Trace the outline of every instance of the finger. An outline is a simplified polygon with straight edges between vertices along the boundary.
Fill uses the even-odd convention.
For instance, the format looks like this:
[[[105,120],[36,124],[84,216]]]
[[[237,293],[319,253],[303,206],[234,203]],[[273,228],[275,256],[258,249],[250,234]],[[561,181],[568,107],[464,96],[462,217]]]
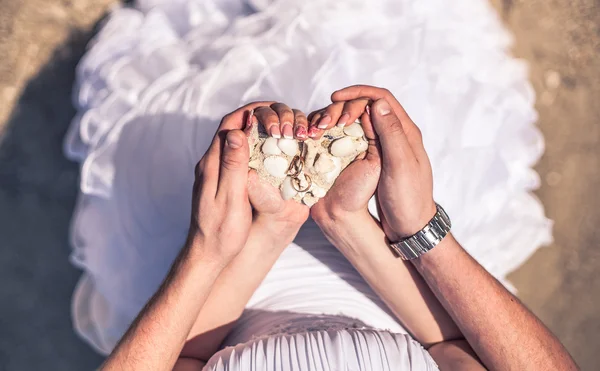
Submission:
[[[246,197],[247,191],[246,187],[248,174],[249,150],[249,146],[245,134],[240,130],[232,130],[226,133],[226,138],[220,163],[218,187],[216,197],[222,197],[241,198]]]
[[[284,138],[289,139],[293,139],[294,136],[293,131],[294,114],[291,108],[286,105],[282,103],[276,103],[270,106],[275,111],[278,116],[280,124],[280,132]]]
[[[259,123],[263,125],[267,133],[273,137],[278,139],[281,138],[280,123],[278,114],[270,107],[264,106],[255,109],[254,114],[257,118]]]
[[[354,85],[334,92],[331,97],[332,102],[347,101],[363,98],[373,101],[381,99],[386,99],[393,109],[396,114],[401,120],[405,119],[409,119],[408,115],[404,109],[389,90],[382,88],[365,85]]]
[[[255,115],[254,114],[254,109],[253,109],[248,112],[246,119],[245,117],[245,125],[243,130],[246,135],[246,136],[250,138],[253,130],[256,125],[258,125],[258,121]]]
[[[333,102],[344,101],[361,98],[367,98],[373,101],[381,99],[385,99],[391,106],[393,111],[400,120],[409,142],[413,148],[418,160],[428,162],[428,158],[423,145],[421,133],[419,129],[409,116],[403,107],[389,90],[382,88],[364,85],[355,85],[337,91],[332,94],[331,98]]]
[[[371,120],[381,147],[382,162],[384,167],[387,165],[393,169],[398,168],[417,161],[400,121],[392,109],[391,105],[384,99],[380,99],[373,103],[371,110]]]
[[[294,116],[294,134],[296,139],[302,141],[307,139],[308,135],[308,122],[307,118],[303,112],[299,110],[295,109],[293,110]]]
[[[205,158],[204,157],[196,164],[194,174],[194,190],[193,195],[195,205],[198,201],[201,193],[206,196],[213,199],[216,193],[218,178],[218,171],[214,172],[214,176],[210,171],[207,171]]]
[[[365,156],[366,160],[380,162],[381,158],[381,150],[379,142],[370,117],[370,113],[364,112],[360,118],[365,137],[368,143],[368,147]]]
[[[251,115],[252,111],[261,106],[273,104],[275,102],[269,101],[264,102],[254,102],[246,105],[224,116],[213,138],[213,140],[209,148],[204,156],[207,162],[219,164],[220,158],[220,152],[223,147],[224,141],[224,133],[230,130],[241,129],[247,124],[249,120],[254,120]]]
[[[309,117],[308,137],[315,139],[319,136],[320,137],[321,130],[317,128],[317,123],[320,119],[324,111],[324,109],[322,110],[311,113]]]
[[[342,113],[337,125],[341,127],[354,123],[365,111],[366,107],[370,100],[365,98],[361,98],[345,102],[343,108]]]
[[[318,128],[322,130],[326,130],[332,127],[337,124],[342,112],[344,106],[344,102],[336,102],[338,103],[333,103],[326,107],[324,112],[318,122],[316,122]]]
[[[285,206],[279,190],[265,180],[260,178],[255,170],[248,171],[248,182],[247,186],[248,192],[248,198],[252,206],[256,211],[264,213],[275,213],[281,211]]]

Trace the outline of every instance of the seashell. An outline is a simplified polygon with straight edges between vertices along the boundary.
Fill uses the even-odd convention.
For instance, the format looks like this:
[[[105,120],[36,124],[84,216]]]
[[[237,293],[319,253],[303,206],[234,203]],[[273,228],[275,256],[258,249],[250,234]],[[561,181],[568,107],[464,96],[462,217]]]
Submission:
[[[309,207],[311,207],[319,201],[319,198],[315,197],[309,193],[310,194],[307,194],[302,198],[302,202]]]
[[[294,198],[297,194],[298,193],[294,187],[292,183],[292,178],[288,176],[287,176],[283,182],[281,186],[281,195],[284,200],[288,200]]]
[[[357,152],[359,153],[367,151],[368,147],[368,142],[364,140],[361,139],[358,143],[357,146]]]
[[[358,143],[351,137],[343,137],[334,141],[333,141],[330,147],[330,153],[337,157],[345,157],[353,155],[357,153]]]
[[[313,185],[312,189],[311,187],[311,192],[313,196],[318,198],[322,198],[326,195],[327,191],[319,186]]]
[[[272,137],[270,137],[265,140],[263,145],[262,146],[262,152],[266,155],[280,155],[282,152],[278,145],[277,139]]]
[[[334,168],[328,172],[324,174],[323,175],[324,180],[329,183],[333,183],[337,177],[338,177],[341,172],[342,168],[342,164],[340,159],[335,157],[329,157],[333,160]]]
[[[298,152],[299,148],[298,143],[295,139],[280,138],[282,139],[279,139],[277,144],[280,150],[287,155],[291,157],[295,156]]]
[[[325,174],[335,169],[335,164],[332,158],[329,156],[325,154],[321,154],[315,162],[313,166],[314,171],[318,173]]]
[[[350,124],[352,125],[347,126],[343,129],[345,134],[352,137],[362,138],[364,135],[364,131],[360,123],[356,123]]]
[[[286,174],[289,167],[288,161],[282,157],[272,156],[266,158],[263,163],[265,170],[271,175],[276,178],[280,178],[282,179],[286,177]]]

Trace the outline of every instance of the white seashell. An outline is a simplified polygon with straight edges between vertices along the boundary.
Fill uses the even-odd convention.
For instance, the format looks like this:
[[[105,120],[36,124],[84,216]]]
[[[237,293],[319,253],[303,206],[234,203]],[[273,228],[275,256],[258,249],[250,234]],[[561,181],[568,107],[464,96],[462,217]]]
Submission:
[[[322,198],[326,195],[326,190],[322,188],[315,185],[313,185],[311,189],[311,192],[315,197]]]
[[[357,152],[359,153],[367,151],[368,147],[368,142],[362,139],[358,141],[357,148]]]
[[[298,192],[296,190],[293,186],[291,177],[287,176],[283,182],[281,186],[281,193],[282,197],[284,200],[288,200],[294,198]]]
[[[324,174],[328,173],[335,169],[335,165],[333,159],[329,156],[325,154],[320,154],[318,158],[315,162],[313,166],[313,168],[317,173]]]
[[[354,137],[360,138],[364,136],[364,131],[362,127],[359,123],[354,123],[344,128],[344,133],[349,136]]]
[[[288,161],[282,157],[272,156],[266,158],[263,163],[265,170],[271,175],[276,178],[281,178],[279,179],[285,178],[287,174],[286,174],[289,167]]]
[[[319,201],[319,198],[313,196],[309,194],[306,194],[302,199],[303,203],[309,207],[311,207]]]
[[[279,147],[278,146],[277,139],[272,137],[268,137],[265,141],[262,146],[262,152],[266,155],[279,155],[282,153]]]
[[[338,139],[333,142],[330,147],[330,153],[337,157],[345,157],[353,155],[357,153],[358,143],[351,137],[345,137]]]
[[[287,155],[292,157],[296,155],[297,154],[299,149],[298,143],[295,139],[291,139],[284,138],[280,139],[279,139],[277,144],[280,150]]]
[[[338,158],[332,157],[331,159],[332,159],[334,164],[334,168],[330,171],[322,176],[326,182],[331,183],[333,183],[340,173],[341,171],[341,166],[342,164],[340,159]]]

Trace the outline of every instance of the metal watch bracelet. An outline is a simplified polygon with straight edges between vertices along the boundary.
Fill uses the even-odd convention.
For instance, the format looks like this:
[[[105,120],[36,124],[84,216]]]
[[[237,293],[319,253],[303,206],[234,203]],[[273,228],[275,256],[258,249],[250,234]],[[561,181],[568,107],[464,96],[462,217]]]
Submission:
[[[390,242],[390,246],[398,256],[404,260],[410,260],[418,258],[438,245],[449,232],[451,228],[451,222],[449,217],[445,211],[440,205],[436,203],[437,212],[426,226],[411,236],[396,242]]]

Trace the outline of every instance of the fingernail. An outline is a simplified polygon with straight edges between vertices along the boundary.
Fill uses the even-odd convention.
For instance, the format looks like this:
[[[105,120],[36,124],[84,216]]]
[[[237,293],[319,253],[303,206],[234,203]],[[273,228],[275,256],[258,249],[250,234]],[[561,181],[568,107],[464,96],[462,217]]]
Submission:
[[[368,116],[369,115],[370,117],[370,105],[367,105],[365,108],[365,110]]]
[[[313,126],[314,127],[309,128],[308,132],[308,136],[312,138],[317,136],[319,131],[319,129]]]
[[[305,139],[307,136],[307,129],[303,126],[297,126],[296,129],[296,137],[301,139]]]
[[[383,116],[387,115],[391,112],[391,108],[390,106],[385,99],[381,99],[376,102],[377,106],[377,110],[378,114]]]
[[[284,138],[289,139],[293,139],[293,129],[291,123],[284,123],[282,127],[282,130]]]
[[[340,118],[338,121],[337,126],[342,127],[343,127],[346,125],[348,120],[349,120],[350,116],[348,113],[344,113]]]
[[[239,135],[236,135],[231,132],[230,131],[227,135],[226,140],[226,144],[231,148],[236,149],[241,147],[242,145],[242,140]]]
[[[332,119],[331,118],[329,115],[323,115],[318,125],[318,128],[321,129],[326,129]]]
[[[279,127],[280,126],[276,124],[271,126],[270,132],[271,136],[277,139],[281,138],[281,133]]]

